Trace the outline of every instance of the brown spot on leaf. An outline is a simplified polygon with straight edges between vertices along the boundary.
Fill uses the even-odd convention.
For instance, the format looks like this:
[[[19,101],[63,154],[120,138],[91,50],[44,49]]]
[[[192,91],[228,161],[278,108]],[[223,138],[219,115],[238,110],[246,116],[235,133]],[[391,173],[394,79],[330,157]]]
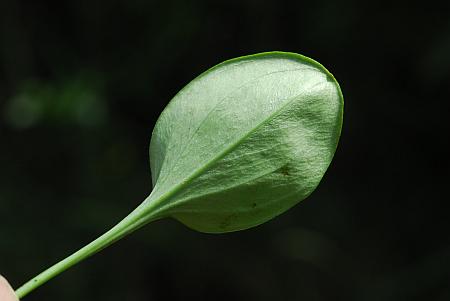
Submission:
[[[287,164],[284,165],[277,171],[281,174],[285,176],[289,176],[290,174],[290,170]]]
[[[233,221],[237,216],[236,213],[233,213],[224,218],[224,220],[219,224],[220,228],[224,229],[229,228]]]

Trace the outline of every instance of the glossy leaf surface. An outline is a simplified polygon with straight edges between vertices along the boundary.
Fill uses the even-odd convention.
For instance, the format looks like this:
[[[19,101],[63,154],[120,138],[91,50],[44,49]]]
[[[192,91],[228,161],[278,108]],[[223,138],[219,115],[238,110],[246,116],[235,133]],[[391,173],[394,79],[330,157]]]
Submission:
[[[229,60],[210,69],[192,81],[175,96],[161,115],[154,129],[150,146],[150,159],[154,189],[146,202],[158,211],[161,217],[171,216],[192,228],[204,232],[217,233],[241,230],[258,225],[283,212],[311,194],[320,182],[333,157],[338,142],[342,124],[343,108],[343,98],[338,84],[332,75],[319,63],[298,54],[278,52],[270,52]]]

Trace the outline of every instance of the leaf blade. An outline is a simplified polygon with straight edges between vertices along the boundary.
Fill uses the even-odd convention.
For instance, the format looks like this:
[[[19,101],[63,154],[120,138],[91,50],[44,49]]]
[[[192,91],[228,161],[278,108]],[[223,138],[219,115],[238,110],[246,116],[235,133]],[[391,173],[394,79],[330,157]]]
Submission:
[[[312,116],[299,116],[289,113],[287,117],[292,119],[291,125],[295,128],[295,121],[312,119],[312,137],[319,137],[322,130],[326,137],[325,148],[329,154],[315,160],[326,163],[318,171],[318,177],[307,191],[299,196],[300,200],[310,194],[318,184],[329,163],[336,148],[342,122],[343,100],[339,86],[330,73],[318,63],[297,54],[275,52],[260,54],[226,62],[212,68],[217,74],[207,71],[189,84],[173,99],[161,116],[154,130],[150,149],[151,161],[157,160],[164,161],[153,163],[152,168],[159,166],[159,170],[152,170],[153,180],[157,180],[153,194],[155,199],[167,196],[165,206],[171,215],[186,223],[191,223],[181,216],[180,211],[192,211],[193,200],[199,197],[198,192],[208,195],[207,190],[214,186],[216,190],[226,187],[223,182],[230,184],[238,173],[235,169],[221,170],[219,166],[233,166],[229,159],[221,160],[260,128],[264,128],[263,135],[273,129],[278,130],[276,135],[256,136],[267,144],[277,140],[277,136],[294,132],[285,127],[290,119],[285,117],[280,123],[270,125],[270,120],[281,113],[293,103],[298,107],[297,112],[306,113]],[[237,166],[243,162],[242,156],[248,155],[246,160],[252,163],[242,170],[244,175],[254,175],[248,168],[258,166],[257,161],[249,159],[248,154],[254,153],[256,142],[254,141],[242,149],[240,161],[235,158]],[[265,221],[291,207],[295,202],[291,199],[288,205],[247,224],[252,226]],[[213,232],[222,232],[238,230],[244,226],[224,228],[216,228],[220,221],[208,229],[203,226],[193,227],[200,231]],[[240,204],[226,199],[226,201],[214,201],[208,205],[224,211],[223,204],[229,204],[228,212]],[[307,106],[310,111],[300,108],[303,101],[307,101],[309,93],[315,97],[313,104]],[[282,166],[272,166],[269,161],[257,157],[269,169],[278,169]],[[318,120],[325,120],[332,117],[327,126],[313,126]],[[278,142],[285,145],[302,137],[296,136]],[[181,119],[177,128],[172,121],[176,117]],[[303,149],[297,143],[293,143],[293,149]],[[159,141],[164,141],[165,146],[159,149]],[[295,152],[286,152],[286,157],[292,156]],[[305,132],[306,127],[299,127],[300,132]],[[200,89],[206,87],[204,94]],[[151,157],[155,149],[157,154]],[[208,173],[214,167],[215,171]],[[275,155],[274,160],[280,159]],[[323,95],[326,91],[330,95]],[[211,176],[215,172],[217,177]]]

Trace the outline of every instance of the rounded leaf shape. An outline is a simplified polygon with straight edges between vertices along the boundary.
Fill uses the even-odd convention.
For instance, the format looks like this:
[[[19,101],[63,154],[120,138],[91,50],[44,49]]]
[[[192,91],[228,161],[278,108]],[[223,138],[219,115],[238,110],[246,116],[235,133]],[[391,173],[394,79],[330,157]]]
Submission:
[[[36,276],[16,290],[16,295],[21,298],[63,271],[101,250],[151,221],[165,217],[172,217],[200,232],[219,233],[241,230],[258,225],[285,211],[312,193],[319,183],[331,161],[338,143],[342,124],[343,110],[343,97],[338,84],[332,75],[322,66],[313,60],[298,54],[279,52],[268,52],[229,60],[214,67],[197,77],[177,94],[162,113],[155,126],[150,144],[150,159],[154,188],[151,193],[137,208],[111,229],[95,240]]]
[[[150,161],[154,188],[147,202],[155,202],[160,216],[170,216],[200,232],[217,233],[241,230],[258,225],[282,213],[312,193],[319,183],[332,159],[339,140],[343,114],[343,97],[338,84],[332,75],[321,65],[313,60],[298,54],[279,52],[269,52],[232,59],[214,67],[199,76],[181,90],[170,102],[159,118],[153,132],[150,147]]]

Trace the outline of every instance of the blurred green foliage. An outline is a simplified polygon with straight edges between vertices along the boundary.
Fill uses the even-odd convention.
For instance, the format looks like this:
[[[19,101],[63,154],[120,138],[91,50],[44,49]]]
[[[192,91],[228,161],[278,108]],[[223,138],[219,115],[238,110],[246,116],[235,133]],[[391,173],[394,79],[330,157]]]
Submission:
[[[97,94],[102,90],[94,82],[99,79],[93,76],[85,75],[81,75],[76,78],[64,80],[61,84],[55,86],[50,83],[42,82],[38,80],[32,80],[24,81],[18,90],[16,95],[13,96],[6,105],[4,118],[7,124],[16,129],[24,129],[36,126],[41,123],[49,123],[53,125],[67,125],[71,124],[83,127],[90,127],[97,126],[105,123],[107,116],[106,106],[103,99]]]
[[[148,157],[148,144],[155,121],[172,96],[190,80],[211,66],[231,57],[271,50],[293,51],[312,57],[331,69],[341,85],[346,99],[346,120],[337,154],[319,189],[305,202],[269,223],[251,230],[223,235],[207,235],[194,232],[170,220],[156,222],[62,275],[29,296],[27,300],[237,300],[409,300],[448,300],[450,296],[450,223],[445,209],[448,162],[447,100],[450,77],[450,17],[448,5],[430,2],[413,4],[343,1],[139,1],[106,2],[73,0],[59,2],[2,0],[0,8],[0,271],[16,286],[93,239],[121,219],[149,193],[151,187]]]

